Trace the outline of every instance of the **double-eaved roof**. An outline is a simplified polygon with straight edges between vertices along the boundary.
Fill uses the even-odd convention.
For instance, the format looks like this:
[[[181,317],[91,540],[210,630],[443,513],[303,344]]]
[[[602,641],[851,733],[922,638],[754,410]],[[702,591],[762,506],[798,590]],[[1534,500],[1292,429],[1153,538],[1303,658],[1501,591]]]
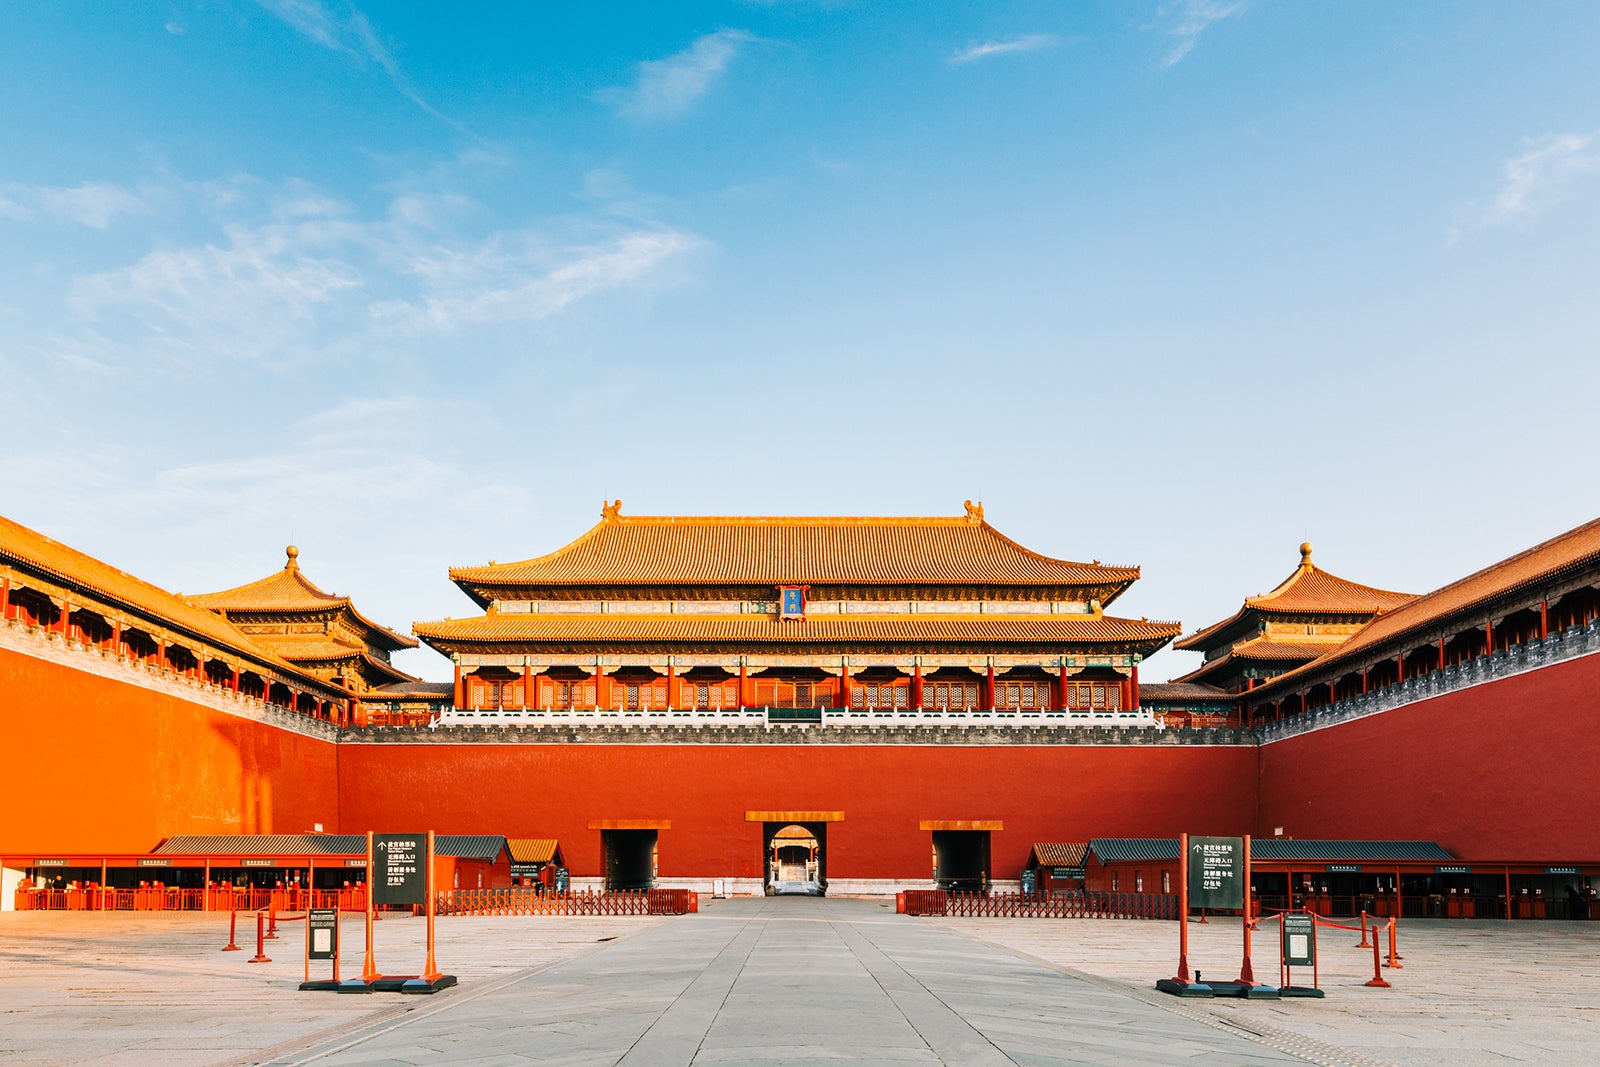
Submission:
[[[601,522],[573,542],[549,554],[519,562],[452,568],[449,576],[483,607],[495,600],[525,597],[540,587],[774,587],[787,584],[822,586],[1033,586],[1082,588],[1088,596],[1107,604],[1139,577],[1139,569],[1056,559],[1031,551],[1001,534],[984,520],[981,506],[969,504],[965,515],[953,517],[653,517],[620,515],[618,504],[605,507]]]

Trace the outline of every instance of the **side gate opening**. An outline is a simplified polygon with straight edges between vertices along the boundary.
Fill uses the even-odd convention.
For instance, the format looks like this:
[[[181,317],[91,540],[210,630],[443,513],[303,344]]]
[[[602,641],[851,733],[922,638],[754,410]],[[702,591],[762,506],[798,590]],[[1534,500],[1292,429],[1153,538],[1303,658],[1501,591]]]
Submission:
[[[934,879],[939,889],[960,892],[987,892],[990,878],[990,832],[986,830],[933,830],[932,837]]]
[[[653,829],[634,829],[612,830],[601,830],[605,872],[605,889],[614,891],[651,889],[655,887],[657,864],[658,831]]]

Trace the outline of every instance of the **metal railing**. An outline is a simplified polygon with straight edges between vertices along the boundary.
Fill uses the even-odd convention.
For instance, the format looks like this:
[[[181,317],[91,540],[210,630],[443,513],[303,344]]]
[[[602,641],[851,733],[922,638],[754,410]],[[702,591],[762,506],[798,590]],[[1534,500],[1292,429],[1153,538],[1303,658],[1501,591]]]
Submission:
[[[365,909],[365,890],[361,887],[333,890],[309,890],[301,888],[276,888],[214,887],[208,889],[151,886],[131,888],[89,887],[62,889],[18,889],[14,897],[16,910],[105,911],[227,911],[275,910],[282,912],[300,911],[309,908],[337,908],[342,911],[361,911]]]

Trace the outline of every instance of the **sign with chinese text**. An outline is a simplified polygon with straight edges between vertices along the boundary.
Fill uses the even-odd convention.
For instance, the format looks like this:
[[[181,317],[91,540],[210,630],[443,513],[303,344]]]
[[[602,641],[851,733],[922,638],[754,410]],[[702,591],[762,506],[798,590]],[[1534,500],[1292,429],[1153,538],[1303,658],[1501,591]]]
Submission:
[[[1326,873],[1361,873],[1363,869],[1362,865],[1350,864],[1330,864],[1325,867]]]
[[[1459,865],[1442,865],[1435,868],[1437,874],[1471,874],[1473,869],[1469,866]]]
[[[1282,961],[1285,966],[1294,967],[1314,966],[1315,962],[1315,921],[1312,915],[1297,913],[1286,913],[1281,916]]]
[[[1546,874],[1551,875],[1568,875],[1575,876],[1580,874],[1579,868],[1570,866],[1550,866],[1546,868]]]
[[[308,912],[309,946],[308,958],[312,960],[331,960],[336,958],[338,950],[338,922],[339,914],[337,909],[313,909]]]
[[[371,877],[372,903],[377,906],[408,906],[426,904],[426,864],[427,838],[425,834],[384,834],[373,836],[374,871]]]
[[[1243,839],[1234,837],[1208,837],[1190,836],[1188,840],[1188,904],[1194,908],[1221,909],[1239,909],[1243,907],[1244,882],[1243,859]]]
[[[804,618],[805,610],[805,586],[786,586],[780,588],[780,619],[787,619],[800,620]]]
[[[239,860],[242,867],[273,867],[275,862],[272,858],[260,858],[244,857]]]

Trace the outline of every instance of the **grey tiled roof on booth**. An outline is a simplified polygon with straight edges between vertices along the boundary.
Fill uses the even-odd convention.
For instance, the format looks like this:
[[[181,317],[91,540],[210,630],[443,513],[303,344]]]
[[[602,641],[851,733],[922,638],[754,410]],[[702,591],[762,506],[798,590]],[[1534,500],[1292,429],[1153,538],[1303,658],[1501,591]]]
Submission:
[[[501,835],[440,835],[435,838],[435,855],[459,858],[485,860],[493,862],[508,851],[506,836]]]
[[[1103,863],[1176,859],[1179,855],[1179,842],[1177,838],[1100,838],[1089,841],[1089,852]]]
[[[1423,841],[1349,840],[1302,840],[1268,838],[1252,840],[1252,858],[1259,860],[1325,859],[1338,861],[1383,860],[1411,861],[1424,860],[1452,861],[1456,858],[1436,842]]]
[[[181,835],[165,839],[153,852],[159,854],[212,855],[364,855],[366,850],[366,835],[346,834],[287,834],[247,835]]]

